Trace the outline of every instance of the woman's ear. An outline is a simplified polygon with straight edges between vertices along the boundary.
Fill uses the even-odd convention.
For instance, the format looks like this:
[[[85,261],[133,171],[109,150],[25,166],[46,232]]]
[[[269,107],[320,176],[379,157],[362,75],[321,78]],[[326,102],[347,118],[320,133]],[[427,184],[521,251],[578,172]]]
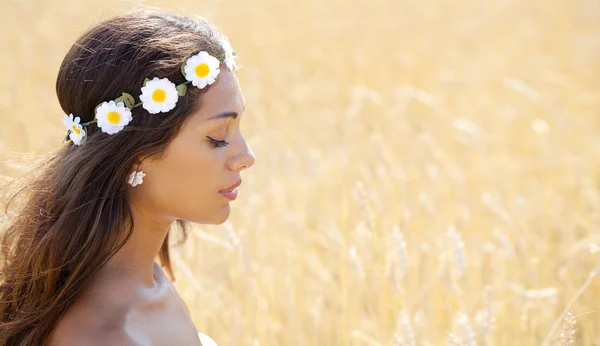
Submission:
[[[150,173],[150,172],[156,161],[157,155],[147,155],[136,158],[135,160],[134,160],[130,168],[130,172],[138,171],[139,172],[143,172],[146,174]]]
[[[136,158],[132,164],[130,168],[130,171],[139,171],[144,169],[144,160],[140,158]]]

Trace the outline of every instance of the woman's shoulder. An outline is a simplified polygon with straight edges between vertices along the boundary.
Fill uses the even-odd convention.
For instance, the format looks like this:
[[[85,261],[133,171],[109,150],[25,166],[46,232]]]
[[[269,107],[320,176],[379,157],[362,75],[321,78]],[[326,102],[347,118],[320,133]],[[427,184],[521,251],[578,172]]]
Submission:
[[[47,345],[52,346],[75,345],[98,346],[112,345],[117,346],[141,346],[143,345],[133,339],[125,333],[105,335],[94,335],[88,332],[84,333],[72,330],[68,331],[65,330],[52,334],[47,344]]]
[[[90,304],[80,303],[71,307],[67,312],[59,321],[51,333],[49,340],[49,345],[104,345],[108,344],[113,345],[140,345],[131,339],[120,321],[124,321],[124,316],[118,316],[113,313],[109,317],[107,314],[107,309],[101,308],[96,313]]]
[[[174,290],[164,289],[163,293],[142,299],[130,294],[116,296],[103,294],[98,292],[86,294],[71,307],[56,326],[51,339],[50,345],[93,345],[97,344],[102,345],[163,345],[170,341],[178,341],[174,344],[216,346],[215,341],[203,334],[198,334],[189,316],[189,312],[182,307],[181,299]]]
[[[130,346],[142,346],[139,342],[133,339],[124,329],[114,328],[101,328],[90,324],[89,321],[77,321],[61,320],[49,337],[47,345],[52,346],[72,345],[101,346],[107,345]]]

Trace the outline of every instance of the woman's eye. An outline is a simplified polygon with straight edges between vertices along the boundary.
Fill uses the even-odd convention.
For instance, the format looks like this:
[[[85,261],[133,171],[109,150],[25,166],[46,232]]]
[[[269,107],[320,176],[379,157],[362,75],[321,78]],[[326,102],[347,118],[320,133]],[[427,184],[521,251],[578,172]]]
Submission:
[[[210,141],[212,145],[216,148],[217,147],[223,147],[229,144],[230,143],[224,140],[217,140],[212,138],[208,136],[207,137]]]

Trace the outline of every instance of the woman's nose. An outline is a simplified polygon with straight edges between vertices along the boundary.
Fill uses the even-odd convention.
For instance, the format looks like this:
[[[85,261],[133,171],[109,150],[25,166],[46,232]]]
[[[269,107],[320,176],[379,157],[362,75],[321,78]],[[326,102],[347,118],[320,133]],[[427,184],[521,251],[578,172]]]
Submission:
[[[234,156],[230,161],[230,169],[234,171],[239,171],[252,167],[256,159],[254,152],[250,148],[245,140],[242,137],[242,145],[240,150],[237,155]]]

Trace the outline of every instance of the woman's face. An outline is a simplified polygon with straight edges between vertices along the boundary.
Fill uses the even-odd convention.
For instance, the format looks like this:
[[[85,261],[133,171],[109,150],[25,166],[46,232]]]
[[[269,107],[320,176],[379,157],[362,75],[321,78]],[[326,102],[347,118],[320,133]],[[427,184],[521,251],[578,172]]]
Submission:
[[[242,135],[240,128],[240,121],[245,108],[244,98],[236,76],[225,67],[221,65],[221,71],[215,83],[208,88],[202,97],[202,104],[199,110],[188,118],[160,158],[150,158],[143,161],[139,169],[147,173],[141,185],[130,187],[129,196],[133,206],[162,220],[181,219],[198,223],[220,224],[227,220],[230,212],[229,203],[236,197],[237,189],[227,192],[242,180],[239,172],[254,165],[255,157]]]

